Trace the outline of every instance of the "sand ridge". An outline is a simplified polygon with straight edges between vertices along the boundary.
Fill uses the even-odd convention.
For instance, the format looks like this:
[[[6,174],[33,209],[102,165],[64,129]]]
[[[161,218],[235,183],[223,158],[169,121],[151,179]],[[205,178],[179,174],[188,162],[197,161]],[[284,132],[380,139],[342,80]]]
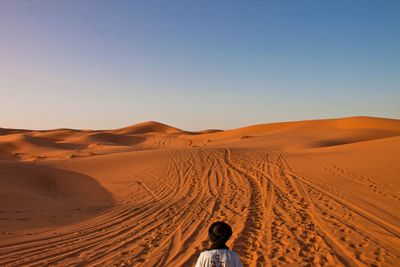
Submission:
[[[120,129],[99,131],[63,129],[40,131],[0,129],[0,266],[193,266],[200,252],[208,247],[207,228],[214,220],[225,220],[233,226],[234,234],[227,245],[239,253],[244,266],[396,266],[400,264],[400,131],[400,120],[365,117],[353,117],[341,119],[321,120],[256,125],[226,131],[216,130],[189,132],[156,122],[147,122]]]

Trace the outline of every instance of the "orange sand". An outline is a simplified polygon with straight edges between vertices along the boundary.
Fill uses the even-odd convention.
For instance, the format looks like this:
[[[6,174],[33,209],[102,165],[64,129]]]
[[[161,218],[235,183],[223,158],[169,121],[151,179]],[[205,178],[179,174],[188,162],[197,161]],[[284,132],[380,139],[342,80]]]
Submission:
[[[234,234],[228,245],[239,253],[245,266],[400,266],[400,120],[365,117],[256,125],[227,131],[212,130],[200,132],[188,132],[155,122],[148,122],[117,130],[89,131],[62,129],[43,131],[0,129],[0,266],[193,266],[200,252],[207,247],[207,228],[214,220],[225,220],[233,226]]]

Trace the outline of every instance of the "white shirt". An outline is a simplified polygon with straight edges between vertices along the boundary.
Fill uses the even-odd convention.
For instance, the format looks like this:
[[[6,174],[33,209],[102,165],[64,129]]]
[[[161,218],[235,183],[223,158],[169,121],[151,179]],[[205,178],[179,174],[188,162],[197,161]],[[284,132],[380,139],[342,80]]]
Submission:
[[[224,249],[215,249],[213,250],[203,251],[200,255],[195,266],[196,267],[242,267],[242,262],[241,264],[240,258],[236,252],[230,250]]]

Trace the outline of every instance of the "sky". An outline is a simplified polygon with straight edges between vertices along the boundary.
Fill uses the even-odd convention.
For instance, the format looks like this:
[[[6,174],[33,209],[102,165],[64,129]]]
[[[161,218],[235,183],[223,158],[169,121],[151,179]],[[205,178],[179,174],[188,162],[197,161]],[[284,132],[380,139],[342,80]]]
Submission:
[[[306,1],[152,1],[82,1],[78,0],[38,1],[1,0],[0,5],[0,127],[9,128],[48,129],[56,128],[111,129],[151,120],[166,123],[185,130],[200,130],[212,128],[229,129],[260,123],[365,115],[400,119],[400,1]]]

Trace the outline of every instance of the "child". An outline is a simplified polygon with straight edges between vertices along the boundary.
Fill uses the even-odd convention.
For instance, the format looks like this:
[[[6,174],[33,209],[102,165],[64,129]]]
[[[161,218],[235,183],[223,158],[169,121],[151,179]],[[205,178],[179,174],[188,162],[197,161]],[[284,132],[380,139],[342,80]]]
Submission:
[[[214,222],[210,227],[208,233],[209,233],[209,237],[212,242],[210,249],[202,252],[199,257],[195,266],[196,267],[242,267],[242,264],[238,255],[227,247],[226,243],[232,234],[232,229],[229,225],[224,222]]]

